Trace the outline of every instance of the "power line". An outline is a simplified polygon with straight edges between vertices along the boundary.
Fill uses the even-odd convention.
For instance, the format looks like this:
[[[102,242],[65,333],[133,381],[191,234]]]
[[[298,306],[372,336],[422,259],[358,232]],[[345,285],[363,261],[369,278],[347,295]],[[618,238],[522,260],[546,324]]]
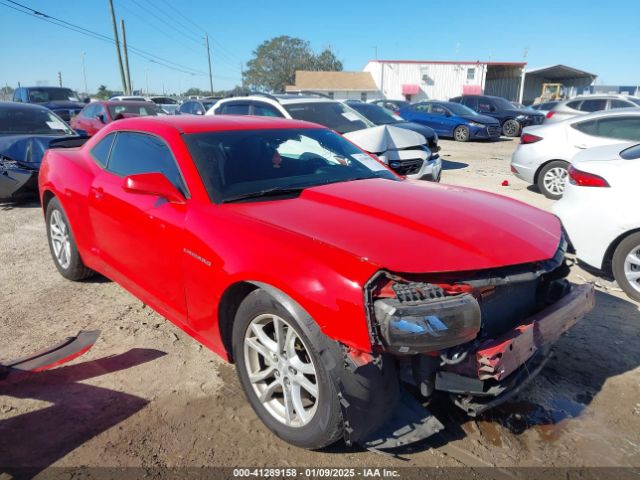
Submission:
[[[10,5],[0,0],[0,4],[6,7],[63,28],[111,44],[113,43],[113,39],[107,36],[44,13],[27,6],[11,0],[5,1],[14,4]],[[150,62],[164,67],[194,76],[197,75],[205,75],[204,72],[176,63],[130,45],[128,47],[131,52],[140,57],[145,59]],[[21,8],[19,8],[12,5],[16,5]]]
[[[212,37],[209,39],[220,49],[222,54],[231,62],[236,63],[241,60],[240,57],[230,50],[225,46],[214,38]],[[194,22],[180,11],[180,10],[174,7],[170,2],[166,0],[162,0],[164,4],[196,28],[204,33],[207,31]]]
[[[137,0],[131,0],[139,9],[155,18],[160,22],[166,25],[171,29],[182,35],[185,38],[201,46],[202,46],[202,42],[196,37],[194,38],[193,36],[185,34],[179,30],[170,22],[169,22],[158,15],[150,8],[146,8],[140,4]],[[165,27],[164,33],[167,33]]]
[[[167,31],[167,29],[152,22],[156,22],[153,18],[144,16],[132,9],[128,3],[123,2],[118,4],[119,8],[123,8],[130,14],[142,21],[144,25],[152,28],[159,32],[162,37],[168,38],[190,51],[194,49],[193,45],[185,43],[171,32]],[[137,5],[141,10],[145,10],[143,6]]]

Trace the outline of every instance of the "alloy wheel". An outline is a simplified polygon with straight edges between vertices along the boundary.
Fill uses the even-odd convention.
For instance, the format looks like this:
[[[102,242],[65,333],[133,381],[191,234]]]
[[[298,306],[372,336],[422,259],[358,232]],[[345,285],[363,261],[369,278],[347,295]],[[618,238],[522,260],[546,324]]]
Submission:
[[[468,133],[466,129],[462,128],[457,128],[454,133],[456,141],[466,141],[468,137]]]
[[[50,236],[56,260],[62,269],[66,269],[69,268],[71,261],[71,244],[69,236],[69,229],[60,211],[56,209],[52,213],[50,219]]]
[[[568,173],[566,169],[561,167],[554,167],[546,172],[543,179],[543,183],[547,191],[555,195],[562,195],[565,188],[565,184]]]
[[[624,272],[625,276],[634,290],[640,292],[640,245],[638,245],[630,251],[626,257],[624,263]]]
[[[316,370],[306,345],[293,327],[281,317],[273,314],[262,314],[253,319],[247,328],[244,338],[244,356],[248,377],[254,392],[265,409],[278,421],[290,427],[298,428],[307,425],[315,415],[318,405],[319,388]]]
[[[519,129],[519,124],[515,121],[508,121],[504,124],[503,128],[505,136],[511,137],[515,137],[518,133]]]

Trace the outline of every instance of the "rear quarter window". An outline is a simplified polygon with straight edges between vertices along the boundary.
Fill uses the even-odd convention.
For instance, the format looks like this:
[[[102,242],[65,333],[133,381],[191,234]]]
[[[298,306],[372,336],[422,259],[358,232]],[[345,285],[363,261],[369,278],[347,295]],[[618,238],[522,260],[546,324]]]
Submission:
[[[109,156],[115,135],[113,133],[108,135],[98,142],[93,148],[90,153],[93,158],[98,164],[104,168],[107,164]]]
[[[576,110],[580,110],[579,106],[580,108],[581,101],[571,101],[566,104],[567,107]]]
[[[571,126],[575,129],[583,133],[590,135],[597,135],[597,120],[588,120],[590,121],[585,121],[572,124]]]

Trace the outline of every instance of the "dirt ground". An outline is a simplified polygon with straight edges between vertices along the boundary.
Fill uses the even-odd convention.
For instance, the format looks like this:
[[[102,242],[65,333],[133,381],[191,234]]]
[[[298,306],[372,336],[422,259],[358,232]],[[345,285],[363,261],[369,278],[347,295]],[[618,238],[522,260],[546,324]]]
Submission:
[[[624,296],[614,283],[596,278],[575,266],[570,277],[575,283],[596,282],[598,306],[555,346],[555,356],[539,376],[514,400],[474,421],[450,406],[435,405],[434,410],[446,424],[446,431],[393,457],[338,445],[318,453],[292,447],[275,437],[262,425],[245,400],[232,368],[114,283],[102,278],[82,283],[69,283],[58,274],[49,255],[41,211],[36,203],[18,205],[0,205],[0,358],[11,358],[48,346],[82,329],[98,329],[103,332],[92,350],[70,364],[14,384],[0,385],[0,466],[57,466],[160,467],[205,466],[284,467],[288,466],[417,467],[640,466],[640,318],[638,305]],[[463,144],[442,140],[444,167],[442,182],[488,190],[513,197],[547,210],[553,204],[509,173],[509,160],[516,141]]]

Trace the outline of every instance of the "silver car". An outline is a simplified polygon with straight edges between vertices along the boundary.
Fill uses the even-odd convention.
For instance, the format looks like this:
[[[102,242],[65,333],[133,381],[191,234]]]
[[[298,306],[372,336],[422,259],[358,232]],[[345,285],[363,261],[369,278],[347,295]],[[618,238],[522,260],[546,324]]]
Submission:
[[[560,102],[546,113],[545,123],[555,123],[578,115],[582,115],[599,111],[616,109],[621,108],[627,108],[640,107],[640,98],[626,95],[612,94],[608,95],[592,95],[575,97],[571,99]]]

